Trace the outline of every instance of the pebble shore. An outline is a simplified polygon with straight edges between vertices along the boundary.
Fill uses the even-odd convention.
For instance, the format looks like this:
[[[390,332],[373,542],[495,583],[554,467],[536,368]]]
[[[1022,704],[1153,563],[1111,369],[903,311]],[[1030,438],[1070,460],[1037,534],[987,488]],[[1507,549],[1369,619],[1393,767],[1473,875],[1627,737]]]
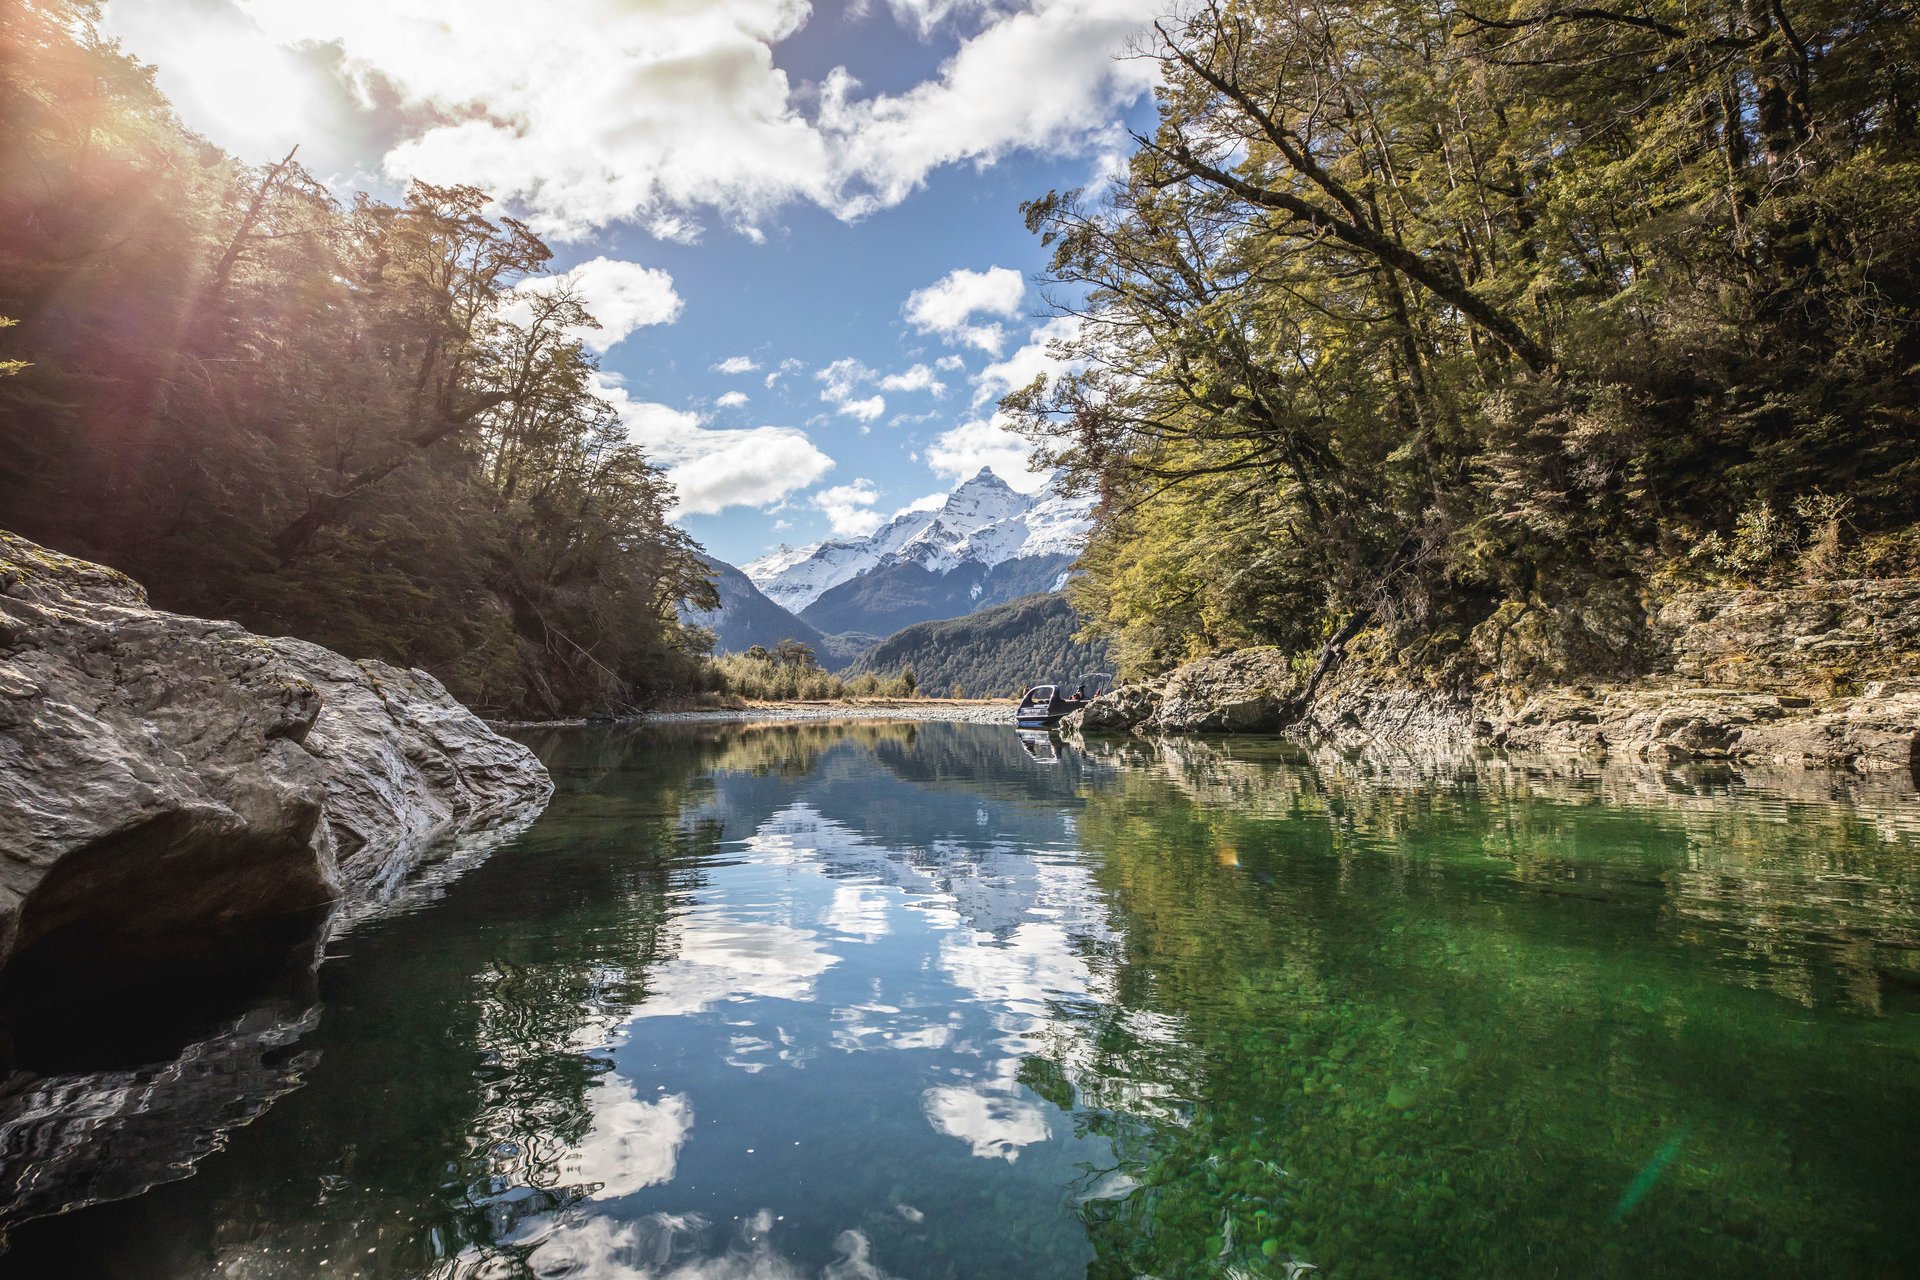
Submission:
[[[640,718],[647,722],[684,722],[697,723],[756,722],[774,720],[801,721],[880,718],[904,720],[1012,724],[1014,719],[1014,701],[975,704],[903,702],[877,703],[833,703],[773,705],[736,710],[711,710],[653,713]]]

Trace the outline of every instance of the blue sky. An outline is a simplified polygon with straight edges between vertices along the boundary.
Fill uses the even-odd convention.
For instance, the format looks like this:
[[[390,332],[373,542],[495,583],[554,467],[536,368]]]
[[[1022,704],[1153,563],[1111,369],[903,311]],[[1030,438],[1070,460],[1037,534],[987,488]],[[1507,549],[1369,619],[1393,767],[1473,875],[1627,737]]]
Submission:
[[[273,160],[298,141],[303,159],[340,189],[395,194],[410,176],[479,184],[549,237],[556,262],[601,315],[605,393],[681,490],[684,526],[721,558],[741,564],[775,545],[861,532],[989,465],[1024,488],[1042,483],[1020,468],[1021,447],[993,421],[998,394],[1050,368],[1046,339],[1063,331],[1034,282],[1045,254],[1020,223],[1019,202],[1057,187],[1088,187],[1128,149],[1124,126],[1147,121],[1152,63],[1123,55],[1161,4],[1122,0],[640,0],[327,0],[109,0],[107,30],[149,63],[189,124],[249,160]]]

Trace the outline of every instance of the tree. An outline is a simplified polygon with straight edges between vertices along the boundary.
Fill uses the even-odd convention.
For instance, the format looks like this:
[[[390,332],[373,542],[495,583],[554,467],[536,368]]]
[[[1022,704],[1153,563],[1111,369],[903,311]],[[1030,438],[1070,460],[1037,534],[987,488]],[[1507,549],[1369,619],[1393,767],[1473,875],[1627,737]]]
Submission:
[[[813,649],[803,642],[795,639],[786,638],[777,642],[772,654],[774,661],[780,664],[805,669],[819,666]]]
[[[1713,9],[1660,0],[1625,11],[1514,0],[1474,9],[1374,0],[1346,4],[1211,0],[1161,24],[1147,54],[1160,62],[1159,120],[1101,200],[1054,192],[1025,205],[1029,225],[1049,247],[1057,301],[1079,324],[1056,352],[1070,372],[1015,391],[1003,405],[1070,488],[1100,495],[1099,523],[1071,593],[1131,675],[1238,644],[1277,643],[1317,670],[1365,631],[1385,661],[1461,680],[1523,652],[1536,675],[1641,662],[1644,584],[1702,573],[1701,548],[1757,502],[1783,511],[1815,492],[1853,501],[1864,550],[1912,526],[1920,469],[1920,416],[1909,371],[1920,361],[1919,35],[1877,4],[1818,1]]]
[[[474,187],[414,183],[396,205],[362,195],[345,208],[289,154],[269,166],[247,167],[180,127],[149,73],[98,34],[99,5],[84,0],[30,0],[0,9],[0,315],[16,318],[0,390],[0,521],[40,541],[115,564],[147,583],[156,603],[433,671],[459,697],[496,711],[535,716],[635,705],[694,686],[708,633],[680,624],[677,605],[718,603],[692,541],[669,522],[670,488],[595,390],[595,363],[580,341],[596,322],[567,289],[542,276],[550,252],[527,226],[485,213],[491,201]]]

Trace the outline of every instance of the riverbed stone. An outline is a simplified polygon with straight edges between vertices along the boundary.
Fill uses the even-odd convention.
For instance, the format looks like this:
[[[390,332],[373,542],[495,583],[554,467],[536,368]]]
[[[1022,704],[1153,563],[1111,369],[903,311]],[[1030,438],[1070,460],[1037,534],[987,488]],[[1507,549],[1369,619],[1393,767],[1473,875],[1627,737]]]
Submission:
[[[552,784],[531,752],[489,730],[426,673],[346,658],[304,641],[258,637],[238,625],[155,610],[131,578],[0,530],[0,967],[54,942],[79,952],[204,937],[390,889],[437,836],[545,799]]]

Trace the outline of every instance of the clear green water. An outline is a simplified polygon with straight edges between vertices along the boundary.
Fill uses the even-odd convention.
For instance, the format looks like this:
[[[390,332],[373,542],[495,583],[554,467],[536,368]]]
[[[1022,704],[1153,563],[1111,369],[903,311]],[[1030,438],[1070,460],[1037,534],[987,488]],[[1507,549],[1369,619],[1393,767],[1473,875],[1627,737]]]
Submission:
[[[1774,779],[1504,764],[1397,769],[1304,760],[1280,743],[1132,747],[1038,763],[1008,729],[946,724],[790,725],[558,731],[533,736],[560,789],[534,827],[419,909],[365,926],[332,944],[307,1021],[274,1060],[291,1092],[213,1140],[191,1177],[14,1229],[0,1273],[75,1276],[683,1277],[1834,1276],[1920,1275],[1920,806],[1907,785],[1864,791],[1809,774]]]

